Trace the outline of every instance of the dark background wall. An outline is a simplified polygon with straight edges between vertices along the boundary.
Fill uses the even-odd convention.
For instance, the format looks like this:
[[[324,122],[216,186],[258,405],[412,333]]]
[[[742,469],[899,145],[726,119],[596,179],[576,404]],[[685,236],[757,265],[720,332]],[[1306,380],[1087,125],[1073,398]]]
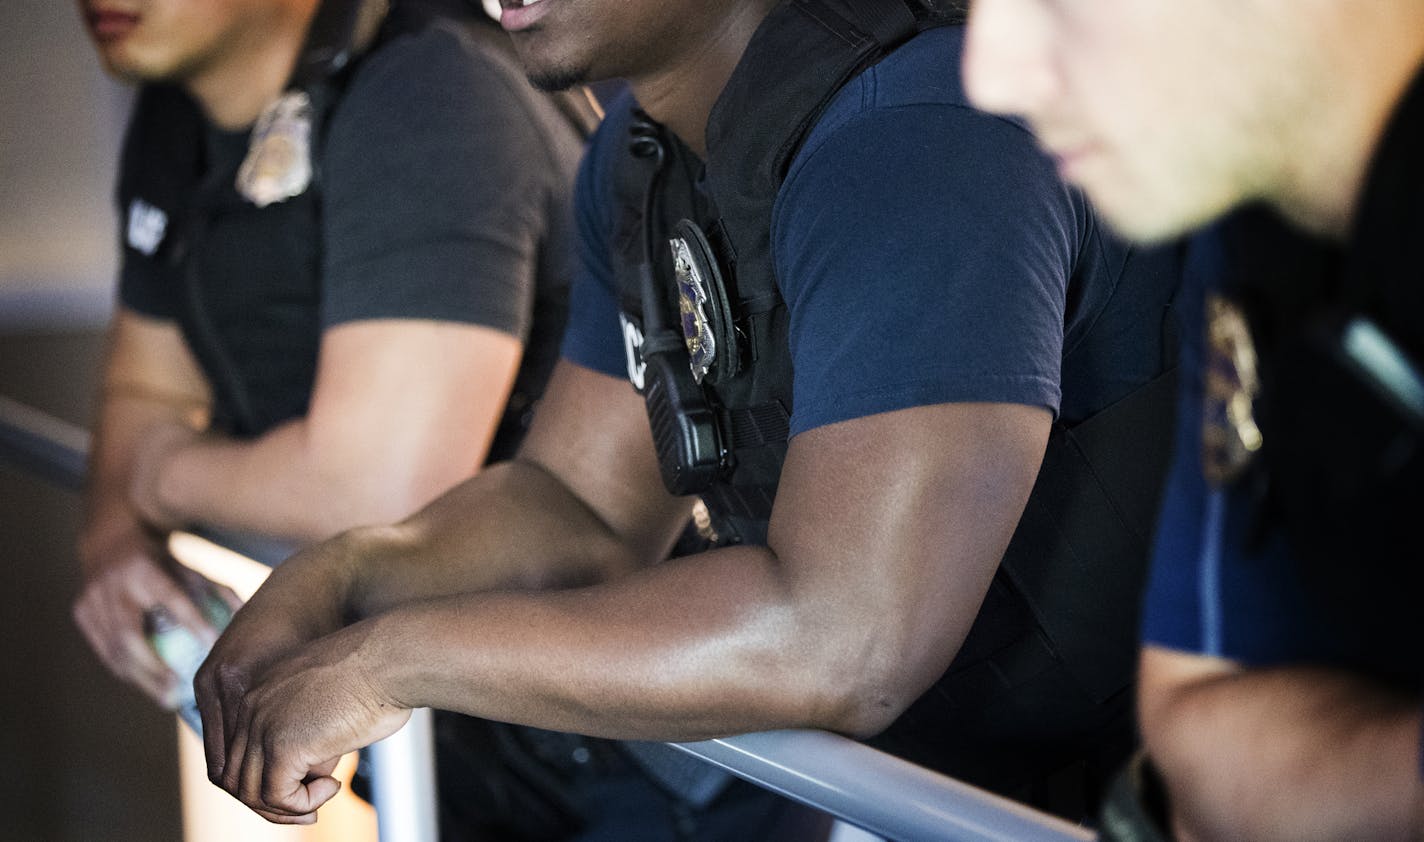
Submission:
[[[105,79],[79,22],[78,4],[70,0],[3,0],[0,4],[0,392],[87,427],[101,346],[100,330],[111,299],[115,234],[109,195],[129,92]],[[0,561],[6,574],[0,592],[0,839],[5,842],[158,841],[179,839],[180,824],[173,721],[103,672],[68,618],[78,573],[73,551],[79,509],[76,497],[0,463]]]
[[[181,837],[173,719],[103,672],[70,620],[69,608],[79,580],[73,549],[79,514],[78,497],[0,463],[0,541],[8,574],[0,595],[0,749],[0,838],[17,842],[87,840],[169,840]],[[97,329],[0,334],[0,394],[31,404],[64,419],[87,426],[102,340]]]

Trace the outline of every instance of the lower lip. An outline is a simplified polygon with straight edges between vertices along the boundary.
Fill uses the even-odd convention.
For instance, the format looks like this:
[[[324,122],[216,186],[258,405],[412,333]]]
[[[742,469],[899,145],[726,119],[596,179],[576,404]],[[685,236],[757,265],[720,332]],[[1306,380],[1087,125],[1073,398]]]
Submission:
[[[500,21],[503,29],[508,32],[516,32],[528,29],[538,22],[548,11],[556,0],[539,0],[541,1],[532,5],[519,8],[503,8]]]
[[[97,40],[103,42],[107,42],[119,39],[127,35],[137,26],[139,19],[138,15],[110,12],[96,12],[89,16],[90,29]]]

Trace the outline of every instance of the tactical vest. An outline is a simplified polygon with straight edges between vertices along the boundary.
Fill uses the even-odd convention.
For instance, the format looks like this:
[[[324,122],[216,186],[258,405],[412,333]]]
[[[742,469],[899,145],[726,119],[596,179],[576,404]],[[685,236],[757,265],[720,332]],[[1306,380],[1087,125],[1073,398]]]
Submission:
[[[1260,535],[1279,528],[1285,532],[1318,617],[1353,666],[1415,691],[1424,686],[1424,663],[1418,658],[1418,642],[1424,639],[1424,574],[1416,519],[1424,509],[1424,207],[1419,201],[1424,175],[1424,75],[1413,82],[1377,153],[1347,252],[1303,241],[1272,219],[1244,213],[1225,229],[1231,293],[1243,304],[1258,358],[1260,391],[1253,410],[1262,440],[1257,460],[1237,482],[1255,501]]]
[[[643,116],[632,123],[628,154],[614,174],[621,211],[612,249],[626,329],[640,335],[642,368],[632,379],[644,395],[665,484],[673,493],[701,495],[721,541],[763,544],[785,455],[793,400],[787,309],[777,287],[769,242],[773,202],[797,149],[837,91],[851,78],[927,27],[957,22],[922,10],[911,0],[791,0],[777,7],[759,28],[710,115],[706,166],[676,138]],[[1054,424],[1042,469],[989,599],[943,684],[964,668],[1028,639],[1047,637],[1046,656],[1065,661],[1095,700],[1103,701],[1129,685],[1135,665],[1137,607],[1153,521],[1171,439],[1173,378],[1169,373],[1078,425]],[[1128,440],[1146,445],[1128,457],[1120,448]]]
[[[245,152],[245,139],[212,133],[195,102],[177,87],[146,88],[131,125],[128,147],[136,159],[126,163],[125,179],[132,179],[146,200],[167,212],[171,223],[155,255],[181,290],[178,324],[213,390],[213,428],[238,437],[256,436],[308,410],[322,328],[319,320],[323,245],[322,208],[325,127],[364,57],[400,35],[421,31],[441,19],[455,23],[493,55],[506,57],[514,74],[519,72],[507,38],[477,7],[462,0],[401,0],[393,4],[369,50],[343,61],[333,70],[302,85],[312,99],[312,184],[293,198],[259,208],[238,193],[234,183]],[[556,358],[557,334],[562,330],[565,302],[539,294],[528,350],[490,451],[490,460],[512,456]],[[554,95],[555,116],[586,138],[597,120],[579,95]],[[286,353],[262,353],[264,336],[287,336]],[[334,9],[348,13],[352,5],[327,1],[318,16]]]

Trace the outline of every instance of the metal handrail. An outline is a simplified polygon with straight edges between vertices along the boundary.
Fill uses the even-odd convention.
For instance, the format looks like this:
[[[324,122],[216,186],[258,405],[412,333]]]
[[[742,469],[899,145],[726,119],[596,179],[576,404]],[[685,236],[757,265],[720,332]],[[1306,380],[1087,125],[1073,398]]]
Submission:
[[[850,824],[888,839],[945,840],[952,842],[1091,842],[1096,836],[1088,830],[834,734],[819,731],[795,730],[758,733],[706,741],[668,744],[762,787],[833,815]],[[89,437],[84,430],[0,395],[0,461],[10,461],[67,489],[82,487]],[[430,756],[403,754],[400,769],[386,772],[386,781],[411,780],[424,791],[407,803],[410,793],[382,795],[377,785],[377,814],[388,817],[380,826],[381,840],[404,838],[399,831],[434,819],[410,805],[428,802],[430,781],[423,771],[433,768]],[[373,758],[373,778],[382,778],[381,754]]]

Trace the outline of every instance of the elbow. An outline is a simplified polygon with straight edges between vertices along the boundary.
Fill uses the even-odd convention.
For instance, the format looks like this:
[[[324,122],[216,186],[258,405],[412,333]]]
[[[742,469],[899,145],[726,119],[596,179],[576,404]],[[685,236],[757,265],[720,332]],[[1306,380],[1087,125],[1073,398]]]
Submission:
[[[819,697],[822,701],[821,727],[858,739],[873,737],[888,728],[924,693],[943,670],[927,663],[923,653],[904,646],[866,646],[861,640],[862,654],[853,658],[836,658],[819,669]]]

